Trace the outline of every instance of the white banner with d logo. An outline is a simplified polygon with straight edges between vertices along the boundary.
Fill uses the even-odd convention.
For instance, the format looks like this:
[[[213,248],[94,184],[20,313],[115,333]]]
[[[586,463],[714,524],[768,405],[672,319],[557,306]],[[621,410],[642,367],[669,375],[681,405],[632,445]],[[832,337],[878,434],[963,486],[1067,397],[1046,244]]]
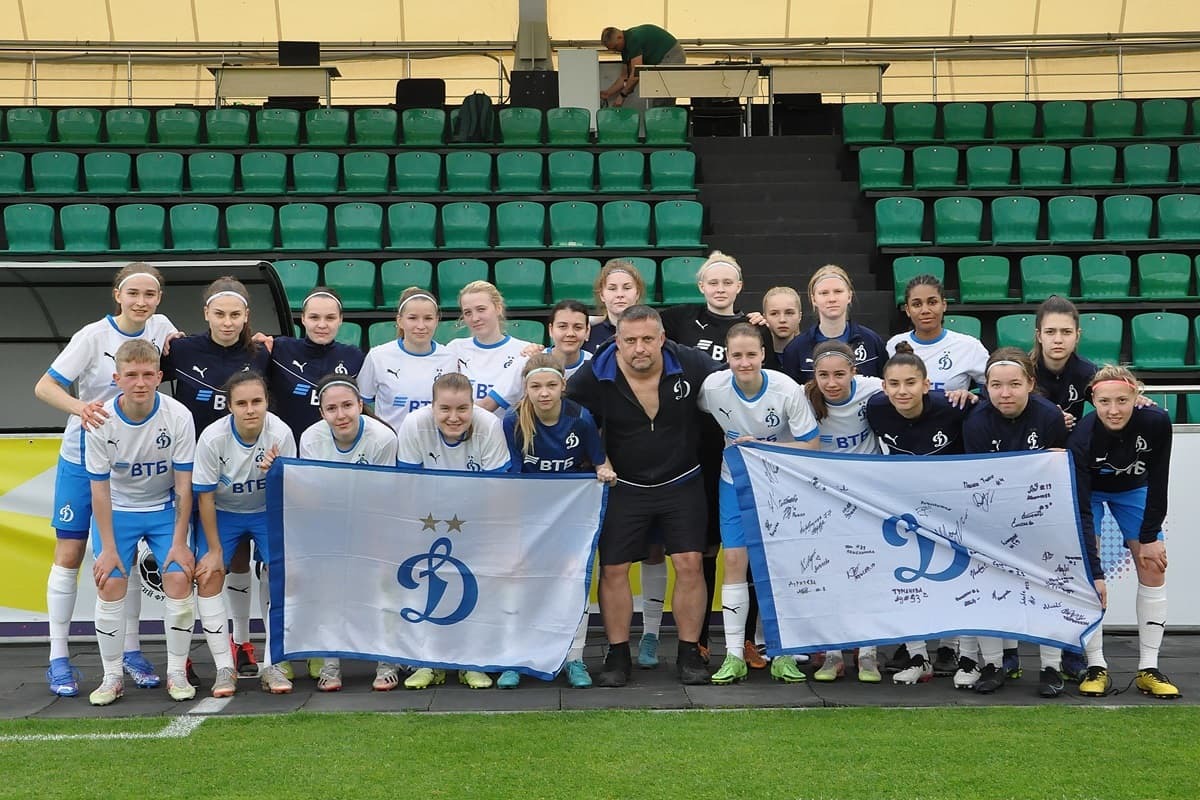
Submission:
[[[510,668],[545,680],[553,677],[564,662],[578,624],[587,611],[593,552],[602,522],[605,490],[591,475],[486,475],[457,472],[415,472],[396,469],[279,459],[268,474],[272,660],[333,656],[404,663],[408,665],[498,671]]]
[[[772,654],[843,648],[960,634],[999,636],[1079,649],[1083,638],[1101,621],[1102,613],[1083,550],[1070,455],[1050,452],[941,457],[847,456],[807,452],[753,443],[725,451],[736,486],[768,647]]]

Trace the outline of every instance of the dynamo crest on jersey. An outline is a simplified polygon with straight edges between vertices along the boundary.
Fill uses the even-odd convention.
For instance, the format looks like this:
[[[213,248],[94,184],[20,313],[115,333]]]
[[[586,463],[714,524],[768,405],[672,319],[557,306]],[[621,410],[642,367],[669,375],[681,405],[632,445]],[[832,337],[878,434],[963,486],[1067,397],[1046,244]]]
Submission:
[[[853,353],[856,363],[861,363],[866,361],[868,356],[864,343],[860,341],[854,349]]]
[[[369,463],[369,462],[365,453],[361,453],[356,460],[355,463],[364,465]]]
[[[508,369],[513,363],[516,357],[509,355],[504,361],[502,365],[503,369]]]
[[[565,440],[565,445],[566,449],[573,449],[578,447],[580,443],[579,439],[576,433],[572,431]]]
[[[673,389],[674,395],[674,400],[679,401],[685,399],[691,395],[691,387],[690,382],[681,378],[675,382]]]
[[[343,362],[340,361],[334,369],[334,374],[345,375],[349,373]]]
[[[1138,452],[1144,452],[1150,450],[1148,443],[1140,434],[1135,441],[1135,450]]]
[[[466,463],[466,470],[474,472],[482,472],[482,466],[478,460],[472,455],[468,459]]]
[[[935,447],[940,448],[944,447],[950,442],[948,437],[942,430],[938,430],[931,439]]]
[[[165,449],[171,446],[172,438],[165,427],[159,429],[155,442],[159,449]]]
[[[1076,386],[1072,384],[1069,386],[1068,393],[1068,402],[1075,402],[1079,400],[1079,394]]]
[[[1026,440],[1030,450],[1039,448],[1039,438],[1036,431],[1031,431]]]
[[[764,421],[765,425],[773,428],[781,425],[781,420],[775,408],[768,408]]]
[[[953,366],[953,360],[949,351],[947,350],[941,354],[937,362],[940,369],[945,371],[951,369]]]
[[[57,512],[56,517],[60,523],[70,523],[74,521],[75,517],[75,513],[70,504],[68,503],[62,506]]]

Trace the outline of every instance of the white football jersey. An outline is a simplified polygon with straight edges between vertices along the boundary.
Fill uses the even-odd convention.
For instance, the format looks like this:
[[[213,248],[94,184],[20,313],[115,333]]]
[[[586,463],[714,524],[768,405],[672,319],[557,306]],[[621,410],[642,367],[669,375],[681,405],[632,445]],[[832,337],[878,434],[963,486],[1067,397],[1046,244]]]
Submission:
[[[371,348],[357,377],[357,382],[364,401],[373,405],[377,415],[396,430],[410,412],[430,404],[432,400],[432,384],[440,375],[458,371],[457,358],[447,346],[432,343],[432,350],[422,356],[405,350],[402,339]]]
[[[743,436],[751,436],[760,441],[769,442],[809,441],[819,435],[818,426],[810,404],[799,385],[785,374],[772,370],[762,370],[763,386],[754,397],[746,397],[738,386],[731,371],[725,370],[708,375],[701,387],[698,402],[700,409],[712,415],[724,432],[729,443]],[[732,478],[727,466],[722,462],[721,480],[730,484]]]
[[[106,402],[103,409],[110,415],[101,425],[85,434],[86,469],[91,480],[109,480],[113,509],[123,511],[155,511],[169,506],[174,499],[175,471],[192,472],[196,438],[193,419],[187,408],[173,398],[157,393],[153,409],[147,419],[134,423],[119,410],[119,396]]]
[[[496,400],[502,411],[513,408],[523,395],[524,389],[522,375],[524,364],[520,370],[512,371],[505,385],[498,386],[493,390],[492,397]],[[565,366],[565,378],[569,380],[585,362],[592,358],[592,354],[581,349],[575,363]],[[553,346],[543,349],[544,354],[553,352]],[[498,411],[498,416],[504,417]]]
[[[113,356],[122,343],[135,339],[143,339],[151,342],[161,351],[164,340],[177,329],[165,315],[155,314],[148,319],[143,329],[135,334],[125,334],[117,326],[115,319],[111,315],[83,327],[75,334],[46,371],[65,388],[76,385],[76,395],[86,403],[109,400],[120,392],[111,377],[116,370]],[[67,421],[59,454],[66,460],[78,464],[84,464],[84,438],[80,417],[71,414]]]
[[[353,444],[348,449],[342,449],[334,439],[329,424],[322,419],[312,425],[304,431],[300,439],[298,452],[301,459],[345,463],[384,466],[396,466],[397,436],[388,426],[366,414],[361,414],[359,432]]]
[[[447,443],[436,425],[431,406],[412,412],[404,421],[398,434],[399,446],[397,460],[400,466],[442,470],[495,472],[507,470],[511,462],[501,420],[480,408],[473,406],[473,418],[470,437],[453,445]]]
[[[881,450],[876,437],[866,419],[866,405],[870,397],[882,391],[882,380],[871,376],[856,376],[852,381],[850,398],[837,404],[826,401],[828,415],[819,422],[821,451],[848,454],[880,454]]]
[[[192,483],[194,492],[215,492],[215,505],[218,510],[241,513],[263,512],[266,508],[266,474],[259,466],[273,446],[281,457],[295,457],[297,452],[292,431],[278,416],[268,411],[263,429],[255,441],[249,442],[243,441],[238,434],[231,414],[209,425],[201,434],[197,443]]]
[[[490,396],[499,406],[495,416],[502,419],[511,403],[500,393],[511,391],[515,373],[518,384],[526,359],[521,352],[531,344],[506,335],[501,341],[491,345],[481,345],[473,338],[452,340],[446,347],[457,357],[457,370],[468,377],[474,389],[473,400],[477,402]]]
[[[942,392],[971,388],[972,383],[983,385],[986,365],[989,353],[977,338],[944,328],[942,335],[931,341],[919,340],[912,331],[893,336],[887,343],[888,355],[894,355],[896,346],[900,341],[906,341],[912,346],[914,353],[925,363],[932,390]]]

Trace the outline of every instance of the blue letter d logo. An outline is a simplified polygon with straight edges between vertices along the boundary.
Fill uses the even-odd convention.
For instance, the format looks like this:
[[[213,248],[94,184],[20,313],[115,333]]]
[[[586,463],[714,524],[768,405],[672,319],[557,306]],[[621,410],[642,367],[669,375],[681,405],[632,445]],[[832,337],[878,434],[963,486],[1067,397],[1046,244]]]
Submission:
[[[882,529],[884,539],[888,544],[898,547],[904,547],[909,541],[901,530],[901,523],[907,531],[912,533],[917,542],[920,560],[919,568],[899,567],[894,572],[896,579],[904,583],[910,583],[922,578],[940,582],[950,581],[962,574],[966,569],[970,561],[969,552],[947,539],[955,554],[953,563],[940,573],[928,573],[936,547],[936,543],[932,535],[922,530],[922,526],[912,514],[904,514],[898,517],[894,515],[885,520]]]
[[[401,609],[400,614],[407,621],[416,623],[426,621],[439,625],[451,625],[465,619],[473,611],[478,599],[477,581],[463,562],[451,556],[451,540],[443,536],[434,542],[429,552],[412,556],[400,565],[397,577],[399,583],[406,589],[417,589],[421,579],[426,579],[428,591],[424,612],[410,607]],[[449,584],[438,573],[439,569],[448,564],[453,567],[461,584],[461,597],[457,606],[450,613],[435,617]]]

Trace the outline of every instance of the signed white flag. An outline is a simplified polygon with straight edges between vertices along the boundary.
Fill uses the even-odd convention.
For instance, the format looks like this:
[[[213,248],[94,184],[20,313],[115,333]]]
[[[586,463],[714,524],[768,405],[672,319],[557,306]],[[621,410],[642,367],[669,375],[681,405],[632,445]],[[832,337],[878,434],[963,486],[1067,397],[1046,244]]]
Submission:
[[[768,645],[771,654],[893,643],[958,634],[1000,636],[1077,649],[1103,616],[1082,543],[1069,453],[1047,452],[945,457],[847,456],[805,452],[771,445],[753,444],[725,451],[735,482]]]

